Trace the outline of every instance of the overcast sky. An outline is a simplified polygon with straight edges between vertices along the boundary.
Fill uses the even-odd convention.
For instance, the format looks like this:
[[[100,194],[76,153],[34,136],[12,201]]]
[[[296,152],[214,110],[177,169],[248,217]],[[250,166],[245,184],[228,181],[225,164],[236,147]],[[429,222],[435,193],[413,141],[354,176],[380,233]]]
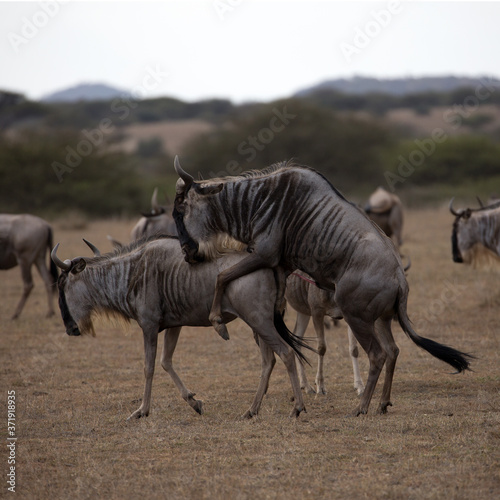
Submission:
[[[261,1],[257,0],[181,0],[160,2],[0,2],[0,88],[20,92],[33,99],[83,82],[109,84],[145,97],[165,95],[191,101],[211,97],[229,98],[237,103],[252,100],[266,101],[287,96],[301,89],[328,79],[357,75],[380,77],[437,76],[453,74],[459,76],[500,76],[500,2],[345,2],[298,0]]]

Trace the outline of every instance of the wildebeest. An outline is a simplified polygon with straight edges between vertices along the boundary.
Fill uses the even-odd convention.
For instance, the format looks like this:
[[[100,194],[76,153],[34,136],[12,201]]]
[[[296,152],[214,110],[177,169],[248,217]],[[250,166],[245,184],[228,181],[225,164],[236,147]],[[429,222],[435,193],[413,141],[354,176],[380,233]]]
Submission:
[[[452,254],[454,262],[470,264],[476,267],[488,267],[492,265],[498,266],[500,262],[500,201],[494,203],[490,205],[475,209],[470,208],[457,210],[453,209],[453,198],[449,206],[450,211],[455,217],[452,232]]]
[[[391,329],[391,321],[396,315],[404,332],[419,346],[434,356],[450,364],[460,372],[469,367],[468,355],[420,336],[415,332],[407,315],[408,287],[400,257],[388,237],[357,207],[348,201],[322,175],[311,168],[283,163],[237,176],[198,182],[181,168],[177,156],[174,165],[179,176],[173,213],[185,258],[192,263],[204,260],[206,256],[216,254],[220,238],[229,237],[248,246],[248,256],[218,275],[215,286],[216,290],[209,318],[218,333],[226,339],[227,333],[221,313],[221,304],[225,287],[233,280],[259,269],[281,266],[289,273],[298,268],[310,275],[320,287],[334,292],[334,298],[348,324],[369,358],[369,375],[360,403],[353,413],[357,415],[366,413],[382,368],[386,364],[385,378],[378,412],[385,413],[389,404],[394,370],[399,350],[394,341]]]
[[[334,292],[318,288],[310,277],[298,270],[289,276],[286,282],[286,288],[285,297],[289,305],[298,313],[293,333],[300,338],[303,338],[311,317],[317,337],[318,364],[315,382],[316,390],[308,383],[303,364],[299,363],[297,367],[301,388],[310,393],[325,394],[324,375],[324,357],[327,347],[325,337],[325,326],[324,319],[326,315],[335,321],[343,318],[342,314],[334,300]],[[358,356],[358,344],[350,328],[348,327],[349,350],[353,367],[354,386],[359,396],[364,391],[364,385],[359,371]]]
[[[384,232],[390,238],[395,237],[396,248],[399,249],[403,242],[402,238],[403,220],[403,209],[401,201],[397,195],[390,193],[382,187],[378,187],[371,195],[365,207],[365,211],[370,219],[374,221]]]
[[[91,314],[111,314],[136,321],[143,331],[145,355],[144,371],[146,380],[142,404],[129,418],[138,418],[149,414],[158,335],[165,328],[162,367],[169,373],[184,399],[198,412],[202,412],[202,403],[194,398],[194,393],[186,388],[172,367],[172,357],[182,326],[210,326],[208,316],[214,293],[213,284],[218,273],[240,261],[244,257],[237,253],[228,253],[218,260],[193,267],[185,263],[177,237],[164,236],[156,239],[140,240],[101,257],[93,246],[96,257],[61,261],[57,256],[58,244],[52,252],[52,258],[62,270],[58,281],[60,309],[68,336],[94,332]],[[295,400],[292,415],[297,416],[304,407],[295,364],[295,356],[302,357],[297,347],[305,345],[289,332],[275,305],[277,297],[275,274],[269,270],[262,270],[232,283],[228,289],[222,305],[223,318],[227,322],[239,317],[251,327],[258,340],[262,357],[262,375],[254,401],[245,415],[248,419],[258,413],[275,361],[273,352],[280,356],[287,368]]]
[[[171,214],[171,208],[163,207],[158,203],[157,194],[157,188],[154,189],[151,201],[151,210],[148,212],[144,212],[142,217],[133,228],[131,232],[131,240],[133,241],[158,234],[165,234],[176,235],[177,233],[175,222]]]
[[[50,269],[47,265],[47,254],[52,248],[53,231],[50,225],[44,220],[36,216],[28,214],[13,215],[9,214],[0,214],[0,269],[11,269],[19,264],[24,286],[22,296],[11,319],[18,319],[34,286],[31,269],[34,263],[43,280],[47,291],[48,307],[47,317],[54,314],[53,301],[53,295],[56,291],[55,285],[58,275],[56,266],[50,261]]]

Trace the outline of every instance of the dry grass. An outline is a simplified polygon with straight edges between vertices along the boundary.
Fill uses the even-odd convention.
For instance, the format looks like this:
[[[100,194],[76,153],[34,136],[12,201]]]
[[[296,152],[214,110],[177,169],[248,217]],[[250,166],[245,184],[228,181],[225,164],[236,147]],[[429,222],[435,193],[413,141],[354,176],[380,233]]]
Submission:
[[[199,417],[180,397],[168,376],[158,366],[153,390],[152,413],[148,418],[126,423],[127,416],[138,407],[143,388],[141,334],[136,324],[125,330],[100,323],[96,338],[65,336],[60,318],[45,319],[45,296],[39,279],[22,317],[14,323],[8,319],[22,289],[17,270],[1,271],[0,334],[3,422],[7,422],[6,390],[16,390],[17,444],[17,491],[21,498],[209,498],[233,499],[294,497],[298,498],[491,499],[500,497],[500,399],[499,280],[497,275],[452,263],[450,246],[451,216],[444,211],[413,211],[406,216],[404,253],[411,256],[409,313],[422,334],[476,355],[472,373],[451,376],[451,369],[415,347],[396,326],[394,336],[401,349],[393,391],[393,406],[385,416],[375,416],[377,392],[369,416],[345,417],[356,405],[345,327],[327,331],[327,396],[305,396],[307,411],[296,420],[289,420],[291,390],[282,362],[278,362],[259,417],[249,422],[239,418],[249,406],[257,386],[260,369],[258,350],[247,327],[236,321],[229,326],[231,341],[223,342],[213,330],[186,328],[180,339],[174,361],[187,386],[204,400],[205,415]],[[106,233],[127,242],[132,223],[121,221],[101,221],[81,230],[56,228],[55,241],[61,241],[61,258],[89,254],[80,237],[87,237],[103,250],[109,249]],[[5,478],[7,467],[5,450],[2,454],[2,495],[7,494]],[[366,374],[366,358],[362,358],[362,369]],[[293,326],[292,315],[286,321]]]

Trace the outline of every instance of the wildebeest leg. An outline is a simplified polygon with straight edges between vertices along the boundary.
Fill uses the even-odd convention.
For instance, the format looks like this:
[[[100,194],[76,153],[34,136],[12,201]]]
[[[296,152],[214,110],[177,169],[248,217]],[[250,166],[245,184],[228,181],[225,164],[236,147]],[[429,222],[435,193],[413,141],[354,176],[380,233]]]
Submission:
[[[48,301],[48,310],[47,317],[54,315],[53,302],[53,295],[54,287],[53,280],[51,276],[48,271],[45,261],[45,257],[40,257],[36,259],[35,264],[41,277],[44,282],[46,290]]]
[[[23,282],[23,293],[14,313],[12,317],[13,320],[18,318],[21,313],[28,298],[34,286],[32,277],[31,268],[32,263],[23,260],[19,260],[19,264],[21,269],[21,273]]]
[[[262,370],[259,385],[253,402],[251,406],[243,416],[243,418],[249,419],[258,414],[264,396],[268,389],[270,377],[276,362],[275,356],[272,349],[260,338],[258,342],[261,353],[261,364]]]
[[[327,394],[324,386],[324,356],[326,352],[326,345],[324,329],[324,316],[323,312],[313,311],[312,318],[317,337],[318,348],[318,364],[316,378],[316,385],[318,394]]]
[[[294,329],[294,334],[302,339],[303,338],[309,322],[311,316],[297,312],[297,316],[296,323]],[[311,394],[316,392],[312,386],[309,383],[306,376],[305,369],[304,365],[297,360],[296,361],[298,375],[300,383],[300,387],[307,393],[311,393]]]
[[[256,253],[252,253],[235,265],[223,271],[217,276],[214,297],[209,318],[215,329],[223,339],[228,340],[229,336],[227,329],[222,320],[222,299],[226,286],[232,281],[262,268],[272,267]]]
[[[361,377],[359,368],[358,357],[359,353],[358,344],[354,335],[350,327],[348,325],[348,330],[349,350],[351,358],[353,369],[354,383],[354,387],[360,397],[364,390],[364,384]]]
[[[353,413],[356,417],[361,414],[366,414],[376,386],[377,382],[386,359],[386,354],[376,337],[374,324],[351,316],[344,313],[344,317],[349,326],[350,326],[355,337],[367,354],[369,359],[369,372],[367,382],[360,403]]]
[[[301,412],[305,410],[304,404],[296,369],[295,358],[295,354],[291,348],[285,344],[274,327],[272,320],[267,322],[260,320],[254,331],[259,335],[259,343],[266,342],[273,352],[279,356],[285,365],[289,376],[293,392],[295,405],[290,415],[292,417],[298,417]]]
[[[157,349],[157,339],[158,335],[156,330],[154,327],[147,330],[144,328],[143,333],[145,356],[144,372],[146,381],[142,403],[138,410],[137,410],[130,415],[127,420],[149,416],[152,390],[152,384],[155,366],[155,361]]]
[[[392,318],[388,319],[378,319],[375,324],[375,328],[378,340],[387,356],[385,367],[385,379],[378,411],[381,414],[387,413],[387,407],[392,405],[390,398],[394,371],[399,351],[392,334],[391,327]]]
[[[181,327],[173,328],[165,330],[161,364],[165,371],[169,374],[180,393],[182,397],[197,413],[202,414],[203,412],[202,405],[202,401],[194,399],[195,393],[189,391],[173,368],[172,358],[174,353],[181,329]]]

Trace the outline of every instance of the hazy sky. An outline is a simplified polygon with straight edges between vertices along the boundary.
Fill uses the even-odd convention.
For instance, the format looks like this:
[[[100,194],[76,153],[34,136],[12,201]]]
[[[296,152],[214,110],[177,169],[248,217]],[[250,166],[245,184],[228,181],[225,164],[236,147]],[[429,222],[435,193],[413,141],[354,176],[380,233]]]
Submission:
[[[190,100],[212,97],[228,98],[237,102],[285,97],[298,90],[327,79],[357,75],[380,77],[431,76],[453,74],[460,76],[500,76],[500,2],[345,2],[298,0],[261,1],[257,0],[181,0],[158,2],[0,2],[0,88],[20,92],[33,99],[82,82],[105,83],[135,92],[137,96],[149,97],[164,95]]]

